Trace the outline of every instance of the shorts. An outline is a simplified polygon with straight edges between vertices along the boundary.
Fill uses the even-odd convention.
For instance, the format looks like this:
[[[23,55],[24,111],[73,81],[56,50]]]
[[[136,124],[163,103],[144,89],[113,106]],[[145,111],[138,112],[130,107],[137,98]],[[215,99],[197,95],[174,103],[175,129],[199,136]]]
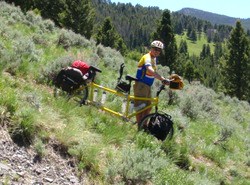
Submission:
[[[134,89],[134,96],[136,97],[140,97],[151,98],[151,87],[144,83],[136,81],[133,87]],[[151,101],[147,100],[149,101],[141,100],[135,100],[134,102],[134,106],[136,107],[142,104],[143,103],[147,104],[145,105],[147,106],[151,104]]]

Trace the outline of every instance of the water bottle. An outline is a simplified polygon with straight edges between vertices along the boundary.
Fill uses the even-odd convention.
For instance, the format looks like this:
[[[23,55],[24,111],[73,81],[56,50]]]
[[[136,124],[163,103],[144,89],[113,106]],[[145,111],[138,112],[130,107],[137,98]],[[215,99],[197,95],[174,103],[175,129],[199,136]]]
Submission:
[[[134,102],[132,101],[131,100],[129,112],[132,113],[134,109]]]
[[[102,104],[104,104],[106,100],[106,93],[107,92],[103,91],[101,101]]]
[[[97,97],[97,92],[98,92],[96,88],[94,91],[93,97],[93,101],[96,101]]]
[[[127,101],[125,100],[123,100],[122,105],[122,113],[125,113],[126,109],[126,105]]]
[[[146,105],[147,104],[143,103],[139,105],[140,106],[134,107],[135,112],[136,111],[138,111],[144,108]]]

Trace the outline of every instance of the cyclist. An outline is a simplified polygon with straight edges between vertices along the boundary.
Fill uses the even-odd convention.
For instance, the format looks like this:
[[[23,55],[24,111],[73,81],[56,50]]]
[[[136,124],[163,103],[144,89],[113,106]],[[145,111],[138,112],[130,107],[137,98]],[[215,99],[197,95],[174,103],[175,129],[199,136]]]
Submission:
[[[164,48],[164,44],[160,41],[156,40],[152,42],[150,46],[151,46],[150,51],[141,58],[138,64],[138,70],[137,68],[136,78],[139,80],[135,82],[134,87],[134,96],[138,97],[142,97],[151,98],[151,87],[153,83],[155,78],[161,81],[165,85],[169,85],[169,80],[163,77],[159,74],[156,71],[157,58],[160,54],[163,48]],[[136,115],[136,120],[138,125],[139,124],[142,118],[149,114],[151,110],[151,108],[150,108]],[[135,100],[134,105],[136,109],[136,107],[140,107],[143,105],[141,104],[150,105],[152,101],[147,101]]]

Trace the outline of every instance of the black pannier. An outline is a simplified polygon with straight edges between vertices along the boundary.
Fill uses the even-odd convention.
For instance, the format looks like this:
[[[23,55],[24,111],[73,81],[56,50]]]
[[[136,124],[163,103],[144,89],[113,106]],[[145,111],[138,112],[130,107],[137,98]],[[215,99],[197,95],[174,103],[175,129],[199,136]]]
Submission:
[[[55,78],[54,81],[54,85],[59,88],[60,88],[64,91],[69,92],[67,93],[72,93],[72,92],[80,87],[80,85],[85,84],[85,80],[83,78],[82,72],[78,69],[70,67],[69,67],[61,70]]]
[[[160,114],[158,113],[150,119],[147,130],[158,139],[163,141],[164,140],[165,140],[168,135],[169,133],[171,138],[173,133],[171,133],[173,130],[173,123],[171,119],[171,116],[167,114]]]

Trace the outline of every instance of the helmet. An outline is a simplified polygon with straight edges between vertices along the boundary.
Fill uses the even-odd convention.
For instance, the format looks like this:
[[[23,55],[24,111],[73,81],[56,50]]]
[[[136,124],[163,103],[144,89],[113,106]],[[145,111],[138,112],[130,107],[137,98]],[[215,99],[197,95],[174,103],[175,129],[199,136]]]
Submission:
[[[164,44],[160,41],[158,40],[156,40],[151,43],[151,47],[163,49],[164,48]]]

